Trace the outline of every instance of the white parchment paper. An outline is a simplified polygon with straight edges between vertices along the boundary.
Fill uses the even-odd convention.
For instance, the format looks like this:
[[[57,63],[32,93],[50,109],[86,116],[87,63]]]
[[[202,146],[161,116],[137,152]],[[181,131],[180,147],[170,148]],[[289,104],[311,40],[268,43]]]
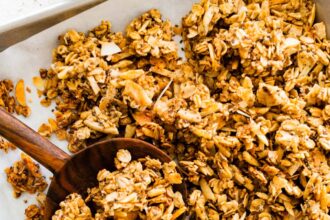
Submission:
[[[192,3],[198,0],[110,0],[106,2],[52,27],[20,43],[15,45],[0,53],[0,79],[10,79],[15,82],[20,79],[24,79],[26,85],[32,89],[31,94],[27,93],[27,100],[33,100],[29,105],[32,111],[30,118],[18,117],[24,122],[35,130],[37,130],[40,124],[47,121],[48,118],[54,116],[51,112],[52,107],[44,108],[39,104],[40,100],[37,96],[36,91],[32,83],[32,77],[39,75],[39,68],[48,68],[51,63],[51,51],[57,44],[57,36],[72,28],[82,32],[89,30],[96,26],[103,20],[108,20],[112,22],[112,31],[123,31],[128,23],[134,18],[140,14],[150,9],[155,8],[160,10],[164,18],[169,19],[174,24],[180,24],[182,17],[191,9]],[[24,210],[28,204],[35,202],[34,197],[25,193],[18,199],[13,198],[11,186],[7,183],[4,169],[20,158],[20,151],[16,150],[5,154],[0,151],[0,220],[24,220]],[[50,140],[64,150],[67,151],[65,142],[60,142],[54,138]],[[43,174],[48,178],[52,175],[49,171],[42,167]],[[27,204],[23,201],[26,200]]]

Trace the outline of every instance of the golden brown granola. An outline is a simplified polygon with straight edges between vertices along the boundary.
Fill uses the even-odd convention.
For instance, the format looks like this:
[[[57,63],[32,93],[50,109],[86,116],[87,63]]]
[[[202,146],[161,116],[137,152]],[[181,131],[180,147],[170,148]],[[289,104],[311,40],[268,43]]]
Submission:
[[[45,212],[45,206],[46,195],[43,193],[38,193],[37,197],[36,197],[38,204],[39,205],[33,204],[28,206],[25,210],[25,220],[43,220],[43,219]]]
[[[329,121],[330,117],[330,65],[330,45],[326,38],[325,23],[315,23],[315,5],[312,0],[266,0],[236,1],[200,0],[182,20],[182,32],[187,62],[182,62],[178,57],[173,37],[173,28],[168,21],[163,21],[157,10],[148,11],[130,23],[124,33],[111,33],[110,22],[104,22],[86,35],[72,30],[62,36],[60,45],[53,52],[53,63],[49,70],[41,70],[40,75],[44,83],[44,103],[48,105],[52,99],[56,102],[56,123],[59,129],[68,130],[69,151],[75,152],[83,148],[89,143],[103,137],[131,137],[146,140],[158,146],[178,161],[188,174],[190,192],[189,207],[191,214],[200,219],[329,219],[330,193],[330,169],[329,165],[330,135]]]
[[[3,150],[6,154],[9,150],[13,150],[16,149],[16,146],[12,144],[12,143],[8,141],[4,138],[0,136],[0,149]]]
[[[23,80],[19,80],[16,85],[15,90],[15,96],[12,95],[14,88],[13,82],[10,80],[0,80],[0,106],[2,107],[10,113],[14,113],[20,114],[26,117],[30,115],[30,109],[27,105],[26,106],[24,81]]]
[[[94,219],[91,212],[90,208],[86,205],[80,194],[75,193],[71,193],[73,194],[68,195],[65,200],[60,203],[60,209],[56,211],[54,215],[52,216],[52,220],[58,220],[77,219],[90,220]]]
[[[33,79],[35,84],[45,97],[41,101],[44,106],[49,106],[53,99],[56,103],[55,115],[58,129],[69,130],[67,137],[69,141],[69,150],[75,152],[86,146],[86,140],[92,140],[107,135],[111,137],[121,135],[120,131],[129,126],[134,129],[132,124],[134,120],[129,108],[144,110],[150,107],[175,74],[173,71],[177,69],[177,47],[173,39],[172,27],[169,21],[163,21],[158,10],[150,10],[133,21],[128,25],[125,36],[121,33],[114,33],[110,31],[111,24],[104,20],[101,25],[86,34],[71,30],[60,37],[61,43],[53,52],[53,63],[49,70],[41,69],[40,76]],[[43,135],[49,136],[52,129],[45,123],[39,130]],[[145,48],[152,43],[152,47]],[[162,76],[167,73],[167,77]]]
[[[60,204],[61,209],[56,212],[52,220],[80,218],[89,219],[103,220],[111,218],[118,219],[156,219],[173,220],[178,218],[187,211],[181,192],[174,190],[173,185],[182,183],[182,176],[177,171],[175,162],[165,163],[162,164],[159,160],[148,157],[133,160],[129,151],[125,150],[119,150],[114,161],[117,170],[111,172],[105,169],[98,172],[97,179],[99,183],[95,188],[88,189],[88,195],[85,202],[93,202],[93,206],[97,210],[93,219],[89,208],[78,194],[70,194],[65,201]]]
[[[180,192],[173,189],[173,184],[182,184],[182,178],[176,169],[176,164],[173,162],[162,164],[159,160],[148,157],[136,160],[132,160],[130,152],[126,150],[118,150],[115,160],[116,171],[111,172],[105,169],[99,172],[97,178],[99,182],[98,186],[88,190],[87,201],[92,201],[96,204],[97,212],[94,219],[106,219],[112,217],[126,219],[133,219],[137,217],[140,219],[176,219],[186,211],[186,207]]]
[[[33,204],[29,206],[25,209],[25,216],[26,216],[25,220],[42,220],[43,214],[43,210],[38,206],[34,204]]]
[[[200,145],[195,151],[195,155],[179,162],[189,173],[189,182],[200,186],[191,192],[190,201],[191,210],[199,219],[217,219],[222,218],[245,219],[329,219],[330,194],[328,190],[330,169],[327,157],[329,149],[329,130],[327,119],[329,60],[330,45],[325,36],[325,27],[323,23],[314,23],[315,13],[315,4],[311,1],[279,1],[275,0],[255,1],[225,1],[204,0],[193,6],[191,12],[183,18],[183,35],[187,60],[201,76],[201,81],[209,88],[209,96],[221,106],[220,115],[215,117],[214,128],[213,133],[207,133],[207,129],[191,131],[199,138]]]
[[[39,165],[32,161],[30,157],[22,153],[21,156],[21,160],[16,162],[10,167],[5,169],[5,173],[7,174],[7,181],[12,185],[14,192],[14,197],[19,197],[23,192],[34,193],[38,192],[42,192],[46,189],[48,184],[45,179],[40,172]]]

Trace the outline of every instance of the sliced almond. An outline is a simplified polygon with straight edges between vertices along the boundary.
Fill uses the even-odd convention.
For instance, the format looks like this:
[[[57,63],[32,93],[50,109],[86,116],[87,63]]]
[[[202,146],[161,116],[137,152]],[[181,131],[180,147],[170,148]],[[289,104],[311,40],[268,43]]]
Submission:
[[[96,96],[100,91],[100,89],[94,77],[92,76],[88,76],[87,78],[94,93]]]

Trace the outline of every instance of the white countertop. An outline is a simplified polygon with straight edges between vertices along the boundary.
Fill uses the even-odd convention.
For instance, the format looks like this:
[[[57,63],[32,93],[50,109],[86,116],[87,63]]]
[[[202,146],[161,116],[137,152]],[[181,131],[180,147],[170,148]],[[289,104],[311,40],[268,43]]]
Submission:
[[[24,17],[30,14],[33,14],[43,10],[44,9],[52,5],[54,5],[68,0],[0,0],[0,26],[11,22],[11,21],[15,20],[20,17]]]

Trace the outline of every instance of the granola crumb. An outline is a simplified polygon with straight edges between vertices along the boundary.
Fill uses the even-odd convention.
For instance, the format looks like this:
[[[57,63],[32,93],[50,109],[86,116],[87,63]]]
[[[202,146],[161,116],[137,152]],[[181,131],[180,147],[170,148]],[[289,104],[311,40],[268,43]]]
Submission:
[[[16,148],[16,146],[10,142],[8,141],[4,138],[0,136],[0,149],[2,150],[6,153],[10,150],[15,150]]]
[[[38,206],[38,205],[33,204],[29,206],[25,209],[25,220],[42,220],[44,215],[44,209]]]
[[[31,93],[32,92],[30,87],[28,86],[26,86],[26,92]]]

